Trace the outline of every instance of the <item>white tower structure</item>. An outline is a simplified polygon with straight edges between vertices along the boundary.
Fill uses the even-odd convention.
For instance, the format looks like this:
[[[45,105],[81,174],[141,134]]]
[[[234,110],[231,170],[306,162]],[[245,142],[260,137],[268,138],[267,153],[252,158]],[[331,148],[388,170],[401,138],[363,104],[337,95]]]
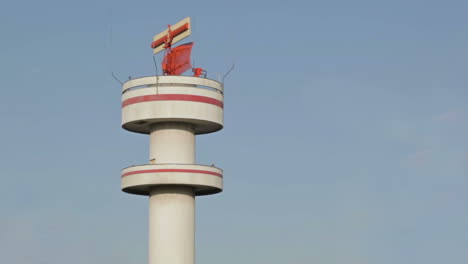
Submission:
[[[217,132],[223,128],[223,84],[207,78],[175,75],[140,77],[123,83],[122,104],[122,127],[130,132],[149,134],[149,164],[128,167],[122,170],[121,181],[122,190],[127,193],[149,196],[149,264],[194,264],[195,254],[195,196],[221,193],[223,185],[222,170],[213,166],[197,165],[195,159],[195,135]]]

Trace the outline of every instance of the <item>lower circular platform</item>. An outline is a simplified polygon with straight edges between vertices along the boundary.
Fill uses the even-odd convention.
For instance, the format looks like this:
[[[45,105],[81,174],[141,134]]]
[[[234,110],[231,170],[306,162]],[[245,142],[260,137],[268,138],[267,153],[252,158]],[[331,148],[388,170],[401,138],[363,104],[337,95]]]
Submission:
[[[184,118],[163,118],[151,119],[146,119],[136,120],[126,123],[121,126],[126,130],[133,132],[145,134],[150,134],[152,126],[159,123],[177,122],[191,124],[194,128],[194,133],[197,135],[209,133],[219,131],[224,127],[220,124],[215,122],[211,122],[204,120]]]
[[[221,169],[211,166],[188,164],[148,164],[146,165],[139,165],[126,168],[122,170],[121,179],[121,185],[122,191],[133,194],[144,195],[149,195],[151,189],[159,185],[182,185],[194,187],[195,195],[207,195],[221,192],[223,187],[223,172]]]

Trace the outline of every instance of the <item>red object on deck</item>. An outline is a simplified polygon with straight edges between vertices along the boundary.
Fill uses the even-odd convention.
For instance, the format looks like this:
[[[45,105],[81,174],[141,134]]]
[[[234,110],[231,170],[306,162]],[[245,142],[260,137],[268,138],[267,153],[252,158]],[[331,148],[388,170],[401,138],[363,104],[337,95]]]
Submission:
[[[194,73],[193,76],[196,77],[200,77],[202,74],[206,79],[206,74],[207,74],[206,70],[205,70],[202,68],[192,68],[192,72]]]
[[[194,41],[189,43],[183,44],[174,48],[170,48],[166,49],[166,53],[162,62],[162,68],[164,75],[180,75],[189,69],[192,68],[190,60],[191,56],[191,52]]]

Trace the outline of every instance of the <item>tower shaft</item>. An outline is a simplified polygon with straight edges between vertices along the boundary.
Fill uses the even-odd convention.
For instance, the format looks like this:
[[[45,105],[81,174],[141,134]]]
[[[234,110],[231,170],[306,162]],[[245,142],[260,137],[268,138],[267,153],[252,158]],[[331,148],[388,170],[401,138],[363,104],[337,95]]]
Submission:
[[[159,123],[152,125],[150,135],[150,163],[155,164],[195,164],[195,138],[193,125],[180,122],[167,122],[165,123]]]
[[[189,186],[177,185],[164,185],[162,186],[156,186],[151,189],[149,197],[149,243],[148,250],[149,264],[193,264],[195,256],[195,196],[193,188]],[[192,124],[168,122],[154,124],[151,129],[150,138],[150,162],[154,164],[195,164],[195,137]]]
[[[193,188],[186,186],[162,186],[153,189],[150,193],[149,202],[149,237],[148,256],[149,264],[194,264],[195,254],[195,198]]]

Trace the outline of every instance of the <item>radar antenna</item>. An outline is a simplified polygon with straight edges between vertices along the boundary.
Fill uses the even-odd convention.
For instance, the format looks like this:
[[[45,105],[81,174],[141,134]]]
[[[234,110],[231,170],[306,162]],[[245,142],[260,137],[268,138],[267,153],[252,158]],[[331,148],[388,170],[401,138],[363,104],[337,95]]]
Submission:
[[[162,62],[162,67],[163,75],[180,75],[192,68],[194,74],[193,76],[198,77],[202,76],[206,77],[206,70],[199,68],[193,68],[191,64],[191,53],[194,42],[186,43],[173,48],[173,44],[191,35],[191,21],[189,16],[181,21],[172,26],[168,24],[168,28],[154,37],[151,46],[154,55],[164,50],[164,56]]]

